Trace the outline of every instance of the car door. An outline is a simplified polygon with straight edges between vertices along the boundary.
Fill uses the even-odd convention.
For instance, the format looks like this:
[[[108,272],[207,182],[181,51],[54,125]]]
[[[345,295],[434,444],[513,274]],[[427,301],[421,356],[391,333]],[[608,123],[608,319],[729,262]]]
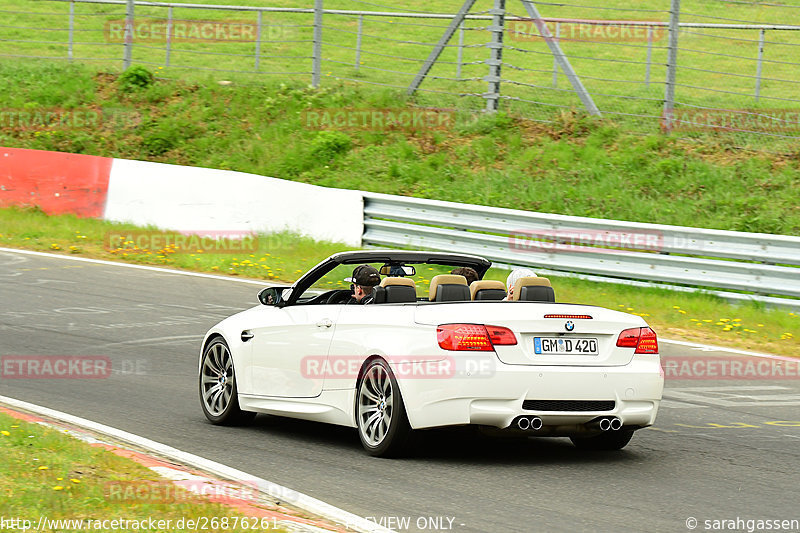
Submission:
[[[249,372],[251,387],[254,394],[260,396],[301,398],[319,396],[325,378],[317,372],[313,372],[313,365],[327,357],[335,329],[336,321],[343,306],[339,305],[294,305],[278,309],[265,309],[265,317],[270,323],[260,323],[248,330],[252,337],[252,356]]]

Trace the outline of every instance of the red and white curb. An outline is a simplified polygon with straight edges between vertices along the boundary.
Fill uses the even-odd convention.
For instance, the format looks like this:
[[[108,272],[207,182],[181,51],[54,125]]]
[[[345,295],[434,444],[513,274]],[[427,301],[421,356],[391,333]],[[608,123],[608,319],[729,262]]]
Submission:
[[[314,533],[344,532],[375,533],[392,533],[388,528],[291,489],[222,464],[128,432],[56,410],[0,395],[0,411],[29,422],[43,424],[66,432],[92,445],[104,448],[118,455],[132,459],[179,486],[195,491],[197,487],[203,486],[203,494],[225,494],[224,502],[245,516],[269,519],[269,523],[293,532]],[[239,499],[232,494],[245,495]],[[319,518],[308,518],[307,513]],[[251,496],[257,492],[257,499]]]

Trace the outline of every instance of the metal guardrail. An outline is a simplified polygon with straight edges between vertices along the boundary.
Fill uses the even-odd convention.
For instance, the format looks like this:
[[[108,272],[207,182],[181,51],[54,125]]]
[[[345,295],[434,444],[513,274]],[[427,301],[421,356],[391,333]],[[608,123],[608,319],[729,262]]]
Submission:
[[[567,216],[371,193],[364,193],[364,244],[450,250],[481,255],[496,262],[511,265],[526,265],[564,275],[586,275],[598,280],[622,282],[629,280],[661,285],[665,284],[713,292],[724,297],[800,307],[800,237],[728,231]]]

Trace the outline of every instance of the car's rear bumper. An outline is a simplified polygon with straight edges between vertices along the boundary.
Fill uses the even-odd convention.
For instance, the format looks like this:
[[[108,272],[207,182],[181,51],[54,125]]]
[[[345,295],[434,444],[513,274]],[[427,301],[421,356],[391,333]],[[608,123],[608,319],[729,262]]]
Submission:
[[[468,424],[506,428],[520,415],[539,416],[548,432],[558,429],[557,433],[567,433],[601,416],[615,416],[620,418],[625,426],[644,427],[654,423],[662,395],[664,379],[658,355],[637,355],[628,365],[614,367],[532,366],[496,364],[493,371],[433,379],[415,376],[413,372],[399,370],[400,384],[410,423],[415,429]],[[586,400],[613,401],[613,408],[604,410],[562,411],[523,409],[524,400]]]

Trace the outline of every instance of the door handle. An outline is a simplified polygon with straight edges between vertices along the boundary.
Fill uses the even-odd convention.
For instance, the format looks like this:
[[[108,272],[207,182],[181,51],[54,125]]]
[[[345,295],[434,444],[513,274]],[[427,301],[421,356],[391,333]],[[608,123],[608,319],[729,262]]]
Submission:
[[[244,330],[241,334],[241,338],[242,342],[246,342],[254,338],[254,334],[252,333],[248,330]]]
[[[331,320],[326,318],[316,323],[317,327],[331,328],[332,324],[333,324]]]

